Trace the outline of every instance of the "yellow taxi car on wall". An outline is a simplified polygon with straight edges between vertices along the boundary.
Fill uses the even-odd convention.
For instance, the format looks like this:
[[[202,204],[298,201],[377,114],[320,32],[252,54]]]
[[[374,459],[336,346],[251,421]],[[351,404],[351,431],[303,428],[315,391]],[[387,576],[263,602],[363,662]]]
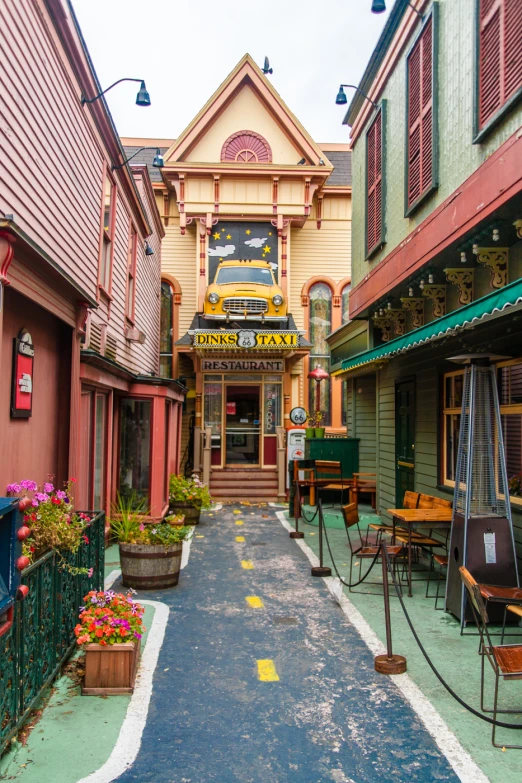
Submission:
[[[265,321],[286,319],[287,313],[287,306],[281,289],[276,283],[271,265],[267,261],[247,260],[229,260],[220,263],[214,281],[207,289],[204,306],[204,316],[209,319],[224,320],[256,320]]]

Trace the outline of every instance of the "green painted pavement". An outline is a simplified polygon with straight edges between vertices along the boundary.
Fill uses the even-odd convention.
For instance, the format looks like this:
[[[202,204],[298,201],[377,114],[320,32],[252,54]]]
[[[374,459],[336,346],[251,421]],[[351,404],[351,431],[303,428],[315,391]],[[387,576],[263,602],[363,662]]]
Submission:
[[[411,633],[397,598],[391,597],[391,615],[394,653],[406,655],[408,664],[408,674],[434,706],[467,751],[493,783],[521,783],[522,750],[503,750],[494,748],[491,743],[491,726],[468,712],[448,694],[428,666]],[[405,597],[406,606],[418,635],[439,672],[460,697],[476,709],[480,709],[480,662],[477,636],[460,636],[460,625],[452,615],[434,609],[434,598],[425,598],[426,580],[413,583],[413,598]],[[381,641],[385,642],[384,611],[382,589],[379,585],[368,587],[361,585],[358,589],[373,590],[375,595],[367,595],[345,589],[344,593],[359,611]],[[350,557],[344,525],[340,513],[325,512],[328,535],[337,566],[342,577],[348,581]],[[514,708],[522,708],[522,680],[500,685],[499,697],[502,704]],[[318,555],[319,539],[316,519],[312,525],[299,521],[299,529],[305,533],[305,542]],[[497,736],[498,741],[522,743],[522,731],[499,729]],[[369,507],[360,508],[361,529],[378,519]],[[486,690],[487,704],[492,704],[494,675],[487,663],[486,680],[490,687]],[[374,581],[381,579],[381,567],[379,563],[372,572],[370,579]],[[521,722],[520,717],[505,714],[498,719],[507,722]],[[332,565],[325,542],[324,547],[324,565]],[[305,514],[310,517],[315,509],[305,507]],[[355,568],[352,580],[357,582],[359,569]],[[429,591],[435,593],[436,585],[432,581]],[[363,564],[363,574],[369,565],[368,561]],[[505,643],[516,643],[516,639],[510,638]],[[522,628],[519,639],[522,643]],[[295,520],[288,519],[293,526]]]
[[[108,698],[81,695],[79,686],[75,686],[72,680],[65,675],[56,680],[50,697],[43,712],[42,717],[30,734],[26,745],[16,744],[0,761],[0,777],[25,783],[73,783],[99,769],[108,759],[116,743],[132,695],[112,696]],[[113,570],[119,567],[119,554],[117,545],[106,550],[106,576]],[[145,628],[150,629],[154,615],[154,608],[146,605],[144,617]],[[142,647],[146,644],[148,632],[143,637]]]

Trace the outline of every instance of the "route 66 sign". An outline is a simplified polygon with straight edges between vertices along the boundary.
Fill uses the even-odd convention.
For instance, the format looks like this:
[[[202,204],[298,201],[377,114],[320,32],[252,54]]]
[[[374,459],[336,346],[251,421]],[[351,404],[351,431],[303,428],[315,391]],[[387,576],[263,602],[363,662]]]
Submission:
[[[237,345],[242,348],[254,348],[256,345],[256,332],[253,330],[242,330],[238,332]]]
[[[290,419],[293,424],[298,426],[302,426],[306,421],[308,417],[306,410],[302,407],[294,407],[290,413]]]

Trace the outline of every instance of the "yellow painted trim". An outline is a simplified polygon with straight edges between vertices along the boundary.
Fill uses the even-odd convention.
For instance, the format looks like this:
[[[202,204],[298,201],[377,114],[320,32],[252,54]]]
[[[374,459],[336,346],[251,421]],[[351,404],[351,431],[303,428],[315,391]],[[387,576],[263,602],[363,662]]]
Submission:
[[[258,677],[260,681],[270,682],[273,681],[279,681],[279,677],[276,670],[275,665],[273,661],[269,659],[266,659],[257,661],[258,671]]]
[[[244,598],[248,604],[251,608],[264,608],[264,605],[261,599],[257,596],[248,596]]]

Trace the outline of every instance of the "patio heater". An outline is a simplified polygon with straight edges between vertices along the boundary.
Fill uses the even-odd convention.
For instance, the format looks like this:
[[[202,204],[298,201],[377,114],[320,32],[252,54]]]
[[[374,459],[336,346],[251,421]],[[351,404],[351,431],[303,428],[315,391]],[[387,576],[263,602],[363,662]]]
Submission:
[[[466,609],[466,597],[459,571],[459,566],[465,566],[479,583],[507,586],[519,586],[504,445],[495,370],[490,361],[501,357],[486,357],[482,355],[452,357],[451,361],[467,365],[464,376],[460,430],[455,479],[455,487],[446,590],[446,609],[459,619],[462,627],[472,619],[470,609]],[[503,605],[489,604],[488,613],[491,621],[502,621]]]

